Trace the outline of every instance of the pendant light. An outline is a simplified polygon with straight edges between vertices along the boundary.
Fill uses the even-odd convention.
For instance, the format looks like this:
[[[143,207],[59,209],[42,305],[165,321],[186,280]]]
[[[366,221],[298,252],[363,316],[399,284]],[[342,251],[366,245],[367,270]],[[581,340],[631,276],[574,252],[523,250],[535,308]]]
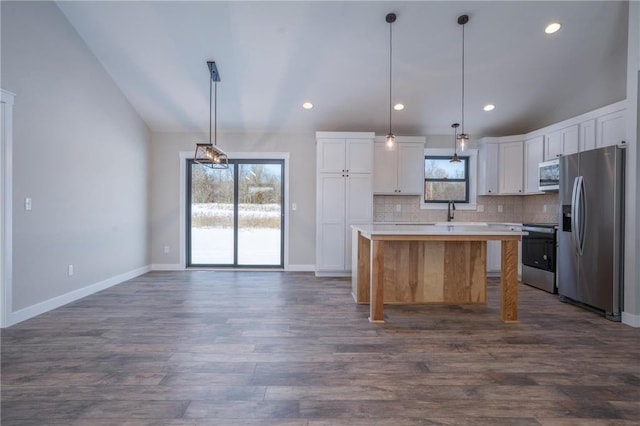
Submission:
[[[207,61],[208,68],[210,73],[210,95],[209,104],[210,108],[209,115],[209,143],[197,143],[194,158],[194,162],[213,169],[226,169],[229,167],[227,154],[217,147],[217,84],[220,80],[220,78],[215,62],[211,61]],[[214,135],[212,144],[212,105],[211,107],[212,99],[213,83],[215,83],[215,106]]]
[[[465,66],[465,45],[464,28],[465,24],[469,22],[469,15],[460,15],[457,20],[458,24],[462,26],[462,102],[461,104],[462,106],[461,133],[457,135],[457,139],[460,144],[461,151],[464,151],[469,139],[469,135],[465,133],[464,122],[464,110],[465,88],[465,80],[464,76]]]
[[[395,136],[392,131],[392,113],[393,109],[392,100],[392,24],[396,21],[397,15],[394,13],[388,13],[385,19],[388,24],[389,22],[389,132],[386,137],[386,148],[390,150],[394,149],[395,145]]]
[[[460,163],[461,161],[458,156],[456,151],[457,147],[457,141],[459,137],[457,133],[457,128],[461,125],[458,123],[454,123],[450,126],[454,129],[454,154],[451,160],[450,159],[450,163]]]

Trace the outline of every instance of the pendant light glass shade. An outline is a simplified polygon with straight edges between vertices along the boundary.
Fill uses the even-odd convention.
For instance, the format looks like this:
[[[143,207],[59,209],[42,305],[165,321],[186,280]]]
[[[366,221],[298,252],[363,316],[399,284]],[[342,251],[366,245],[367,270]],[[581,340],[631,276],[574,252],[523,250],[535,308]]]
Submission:
[[[456,149],[457,145],[457,141],[459,136],[457,133],[457,128],[461,125],[458,123],[454,123],[450,126],[454,129],[454,153],[452,158],[449,163],[460,163],[461,161],[458,156],[457,153]]]
[[[209,143],[197,143],[194,156],[194,162],[213,169],[226,169],[229,167],[227,154],[217,146],[217,84],[220,80],[219,74],[215,62],[209,60],[207,63],[210,73],[210,88]],[[215,83],[215,96],[214,94],[215,103],[214,138],[212,144],[212,99],[213,83]]]
[[[465,87],[465,80],[464,76],[465,72],[465,41],[464,28],[465,24],[469,22],[469,15],[460,15],[457,20],[458,24],[462,26],[462,91],[461,89],[462,95],[461,109],[462,107],[461,133],[456,136],[456,140],[459,141],[461,152],[465,149],[469,139],[469,135],[465,131],[464,127]]]
[[[386,22],[389,23],[389,131],[386,137],[386,146],[387,150],[393,150],[395,147],[395,136],[392,131],[392,113],[393,109],[392,100],[392,25],[396,20],[398,16],[394,13],[388,13],[385,18]]]

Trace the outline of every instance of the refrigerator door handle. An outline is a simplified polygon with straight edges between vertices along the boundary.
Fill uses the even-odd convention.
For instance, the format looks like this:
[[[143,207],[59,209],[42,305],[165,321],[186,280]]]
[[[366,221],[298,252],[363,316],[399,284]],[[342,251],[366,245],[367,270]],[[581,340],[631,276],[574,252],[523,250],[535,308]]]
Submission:
[[[578,194],[579,178],[581,177],[576,177],[574,180],[571,202],[571,237],[573,241],[575,252],[577,255],[579,252],[579,238],[578,217],[577,213],[578,207],[577,205],[578,201]]]
[[[574,222],[576,225],[575,232],[573,233],[577,253],[581,256],[583,255],[584,239],[586,228],[586,220],[585,197],[584,181],[583,176],[577,176],[574,183],[575,199],[575,218],[573,218]]]
[[[579,252],[582,257],[584,249],[585,239],[587,226],[587,213],[585,185],[584,181],[583,176],[579,176],[579,215],[580,237]]]

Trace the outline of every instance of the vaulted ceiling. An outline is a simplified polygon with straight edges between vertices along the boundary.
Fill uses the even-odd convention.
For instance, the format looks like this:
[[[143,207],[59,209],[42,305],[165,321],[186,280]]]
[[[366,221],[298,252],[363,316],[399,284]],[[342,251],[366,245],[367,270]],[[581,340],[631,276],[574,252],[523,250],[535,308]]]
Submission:
[[[62,1],[57,4],[152,131],[209,131],[209,72],[205,61],[215,60],[222,79],[218,86],[218,127],[220,132],[311,132],[318,130],[371,131],[385,135],[389,126],[389,26],[384,15],[394,11],[398,17],[393,26],[393,101],[406,104],[405,110],[393,113],[393,131],[400,135],[450,134],[452,122],[461,121],[461,75],[462,27],[456,22],[459,15],[468,13],[470,20],[465,27],[465,129],[473,137],[524,133],[625,98],[628,2],[597,1],[449,1],[302,1],[298,2],[244,1],[125,1]],[[563,24],[558,33],[546,35],[543,28],[553,20]],[[494,111],[486,112],[481,108],[488,102],[497,105]],[[310,100],[315,108],[306,111],[301,104]]]

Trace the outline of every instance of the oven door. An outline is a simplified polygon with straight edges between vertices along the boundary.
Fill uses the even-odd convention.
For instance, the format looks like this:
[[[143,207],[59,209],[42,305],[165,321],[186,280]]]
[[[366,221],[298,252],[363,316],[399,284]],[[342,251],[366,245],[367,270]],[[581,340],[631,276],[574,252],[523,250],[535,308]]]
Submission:
[[[556,268],[556,252],[555,229],[551,228],[533,227],[523,227],[523,231],[526,231],[530,234],[523,236],[522,249],[522,263],[527,266],[548,271],[555,272]]]

